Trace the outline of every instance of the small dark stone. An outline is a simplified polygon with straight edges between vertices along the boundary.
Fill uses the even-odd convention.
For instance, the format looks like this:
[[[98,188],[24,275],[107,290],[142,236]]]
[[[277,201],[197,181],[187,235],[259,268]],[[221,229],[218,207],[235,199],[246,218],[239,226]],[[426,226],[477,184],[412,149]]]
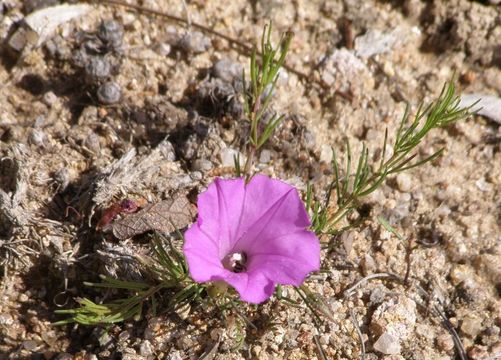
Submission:
[[[36,74],[27,74],[22,77],[22,78],[19,84],[20,87],[25,90],[29,92],[33,95],[42,95],[45,89],[45,85],[46,83],[45,81],[40,75]]]
[[[98,36],[101,41],[110,48],[115,50],[119,49],[122,45],[123,41],[124,31],[123,26],[115,20],[108,20],[101,22],[98,32]]]
[[[111,74],[111,64],[107,59],[103,57],[96,56],[90,58],[85,67],[85,72],[88,79],[92,82],[109,77]]]
[[[121,100],[122,93],[120,85],[114,82],[106,82],[99,87],[97,91],[97,96],[100,103],[109,105],[117,103]]]

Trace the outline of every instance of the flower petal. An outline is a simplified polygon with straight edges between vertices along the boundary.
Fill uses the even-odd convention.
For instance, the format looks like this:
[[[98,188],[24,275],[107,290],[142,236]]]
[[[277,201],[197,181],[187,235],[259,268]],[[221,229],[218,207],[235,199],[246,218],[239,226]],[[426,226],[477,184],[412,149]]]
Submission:
[[[316,236],[311,231],[303,230],[293,234],[285,235],[275,239],[272,243],[268,244],[266,251],[262,252],[249,253],[249,261],[248,268],[251,272],[259,269],[267,277],[277,283],[287,285],[293,285],[298,286],[302,284],[309,273],[320,269],[320,245]]]
[[[242,301],[256,304],[261,303],[269,299],[274,292],[275,288],[275,283],[269,279],[260,271],[238,273],[234,273],[227,271],[225,276],[220,277],[216,276],[216,280],[222,280],[234,287],[239,294]]]
[[[229,251],[232,245],[239,237],[237,234],[242,217],[242,211],[245,200],[245,180],[242,178],[228,180],[224,180],[217,178],[208,188],[205,192],[201,193],[198,197],[198,223],[202,229],[214,239],[219,245],[219,259],[222,259]]]
[[[249,227],[255,224],[270,208],[287,194],[291,191],[301,205],[303,211],[296,211],[297,209],[291,209],[294,213],[290,213],[291,224],[299,228],[303,228],[308,227],[311,223],[299,197],[296,189],[292,186],[282,181],[270,178],[264,175],[256,174],[246,186],[246,199],[243,214],[246,223]]]
[[[183,252],[186,258],[191,276],[196,282],[205,282],[210,281],[213,277],[222,273],[224,269],[219,259],[219,248],[214,239],[211,239],[200,227],[196,222],[185,233],[185,242],[183,248]]]
[[[274,243],[276,238],[288,234],[292,234],[302,230],[309,226],[310,222],[303,203],[300,198],[295,188],[280,181],[267,178],[262,176],[258,176],[258,182],[254,182],[254,187],[250,188],[251,182],[248,186],[243,215],[245,224],[241,228],[247,225],[246,231],[234,246],[232,251],[244,251],[251,254],[255,249],[260,252],[266,252],[269,245]],[[275,191],[271,197],[274,201],[265,201],[262,191],[255,189],[261,185],[265,189],[270,187],[270,183],[276,185],[280,190]],[[263,183],[264,179],[269,179]],[[274,192],[269,189],[270,193]]]

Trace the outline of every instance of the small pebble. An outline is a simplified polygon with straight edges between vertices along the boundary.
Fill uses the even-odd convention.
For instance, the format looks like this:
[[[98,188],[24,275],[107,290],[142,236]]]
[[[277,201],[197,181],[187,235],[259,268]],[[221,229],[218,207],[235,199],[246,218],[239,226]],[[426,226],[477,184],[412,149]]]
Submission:
[[[473,338],[477,336],[481,331],[483,327],[482,324],[482,319],[476,315],[472,313],[467,315],[462,319],[461,330],[464,334],[468,335]]]
[[[265,149],[261,151],[260,155],[259,162],[265,164],[269,163],[271,160],[271,151],[266,149]]]
[[[360,264],[363,272],[366,276],[371,273],[375,272],[377,266],[372,256],[368,254],[366,254],[362,259]]]
[[[12,315],[8,314],[0,314],[0,325],[7,326],[12,325],[14,322],[14,318],[13,320]]]
[[[223,168],[224,167],[234,167],[235,163],[235,156],[239,156],[240,161],[240,165],[243,167],[244,163],[243,155],[241,154],[236,150],[232,148],[225,148],[221,150],[220,155],[221,160]]]
[[[91,151],[97,154],[99,154],[100,150],[100,143],[99,136],[95,133],[93,132],[88,135],[84,141],[83,145]]]
[[[441,350],[445,352],[449,352],[450,351],[454,348],[454,342],[450,334],[446,333],[442,333],[444,334],[439,335],[436,340],[437,347]]]
[[[210,48],[211,44],[211,40],[206,36],[202,33],[197,31],[191,31],[184,35],[181,39],[179,43],[180,47],[184,50],[188,52],[197,53],[202,53],[206,51]]]
[[[121,98],[122,94],[120,85],[114,82],[106,82],[99,87],[97,91],[97,96],[100,103],[108,105],[114,104],[119,102]]]
[[[170,54],[171,50],[171,45],[167,43],[160,43],[155,47],[155,51],[160,55],[163,56],[167,56]]]
[[[140,348],[140,355],[143,356],[148,356],[153,355],[153,350],[150,341],[146,340],[145,340],[141,343]]]
[[[98,36],[101,41],[109,46],[114,49],[119,49],[122,45],[123,40],[124,32],[123,26],[115,20],[106,20],[101,23],[98,30]]]
[[[37,147],[41,147],[45,144],[44,143],[46,137],[43,131],[42,131],[38,129],[31,129],[29,133],[28,142],[28,143]]]
[[[51,91],[47,91],[43,96],[42,100],[44,104],[50,107],[54,105],[58,99],[58,97]]]
[[[374,349],[384,354],[399,354],[401,351],[401,347],[399,342],[397,338],[385,332],[378,339],[374,344]]]
[[[469,359],[474,360],[488,360],[489,358],[489,353],[486,347],[481,345],[475,345],[468,350],[468,355]],[[497,358],[497,355],[490,359]]]
[[[213,165],[209,160],[205,159],[198,159],[194,161],[192,165],[192,170],[206,172],[206,171],[210,171],[213,167]]]
[[[262,351],[262,347],[258,345],[256,345],[252,347],[252,351],[251,349],[253,355],[257,357],[258,356],[260,355]]]
[[[192,172],[191,172],[189,177],[190,177],[191,180],[199,181],[203,178],[203,174],[199,171],[194,171]]]
[[[411,177],[408,174],[404,173],[400,173],[402,174],[398,174],[396,180],[399,190],[403,192],[407,192],[411,190],[412,188],[412,181]]]
[[[25,340],[27,341],[23,341],[22,345],[24,349],[29,350],[27,351],[32,351],[37,348],[38,345],[36,341],[32,340]]]
[[[45,116],[41,115],[39,115],[35,120],[34,124],[34,128],[42,128],[45,124],[46,121]]]
[[[305,131],[304,134],[304,144],[306,149],[313,150],[316,144],[316,140],[315,136],[312,132],[308,131]]]
[[[109,77],[111,74],[111,63],[104,57],[96,56],[92,56],[88,61],[85,66],[85,73],[87,77],[88,81],[93,82]]]
[[[120,341],[126,341],[131,338],[131,333],[127,330],[125,330],[120,333],[118,337]]]
[[[235,62],[228,58],[224,58],[217,61],[214,65],[212,69],[212,74],[216,77],[227,82],[232,82],[236,78],[242,75],[243,68],[241,64]]]
[[[333,158],[333,152],[332,148],[328,145],[325,144],[321,146],[320,161],[330,164]]]
[[[70,180],[70,176],[69,171],[67,168],[62,168],[57,171],[56,171],[54,175],[54,179],[59,186],[59,191],[62,192],[66,189],[69,184]]]

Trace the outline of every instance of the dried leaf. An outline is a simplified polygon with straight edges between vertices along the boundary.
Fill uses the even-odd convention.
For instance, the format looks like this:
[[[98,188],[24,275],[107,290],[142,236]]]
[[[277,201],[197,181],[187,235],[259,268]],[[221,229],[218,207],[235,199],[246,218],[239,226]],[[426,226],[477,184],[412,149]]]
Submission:
[[[171,199],[165,200],[155,204],[148,205],[140,211],[125,217],[121,220],[115,221],[111,224],[111,228],[115,237],[121,240],[129,238],[147,231],[154,230],[165,233],[169,233],[186,226],[191,223],[195,213],[194,208],[185,196],[181,195]]]

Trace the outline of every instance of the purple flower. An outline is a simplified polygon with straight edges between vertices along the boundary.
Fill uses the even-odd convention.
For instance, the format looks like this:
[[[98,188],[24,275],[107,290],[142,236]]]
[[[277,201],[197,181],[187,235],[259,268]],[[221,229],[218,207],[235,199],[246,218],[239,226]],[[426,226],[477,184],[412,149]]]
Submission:
[[[309,218],[295,188],[278,180],[262,175],[257,175],[246,185],[243,178],[229,180],[217,179],[198,198],[198,220],[185,233],[184,251],[192,278],[198,282],[223,281],[234,287],[239,293],[242,300],[252,303],[260,303],[266,300],[273,294],[276,284],[301,285],[309,272],[320,270],[320,244],[315,234],[305,229],[310,225]]]

